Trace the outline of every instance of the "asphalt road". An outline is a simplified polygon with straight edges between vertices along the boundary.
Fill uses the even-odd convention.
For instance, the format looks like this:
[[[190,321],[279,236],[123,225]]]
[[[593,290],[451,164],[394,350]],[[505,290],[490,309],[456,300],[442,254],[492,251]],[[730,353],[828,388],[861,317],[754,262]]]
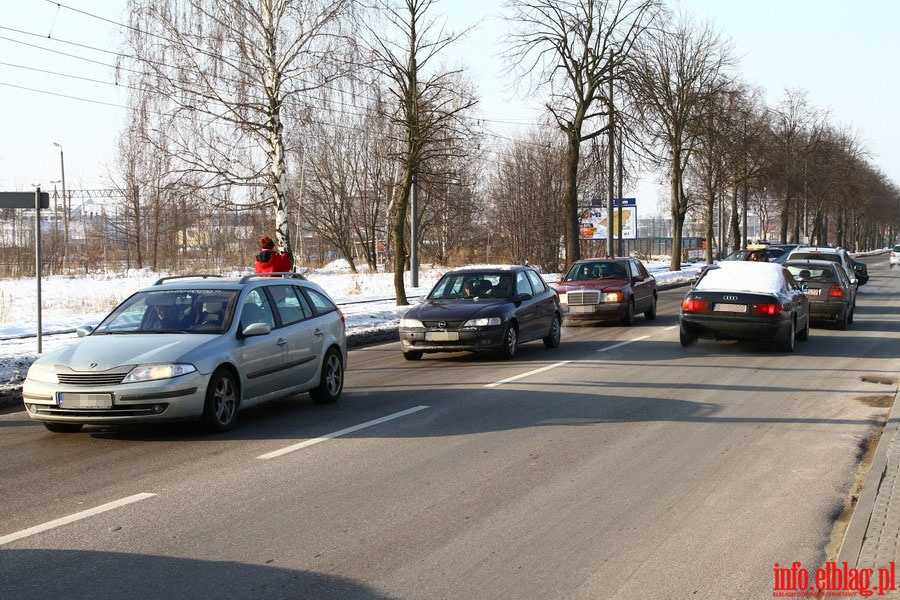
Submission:
[[[817,327],[792,355],[780,354],[767,345],[703,341],[686,350],[678,344],[677,311],[685,289],[663,292],[657,321],[637,320],[635,326],[565,327],[560,348],[547,351],[540,342],[523,346],[517,359],[508,363],[490,355],[431,355],[418,362],[403,361],[396,343],[351,351],[346,394],[336,405],[316,406],[305,395],[244,412],[235,432],[208,437],[185,425],[108,430],[87,427],[76,435],[53,435],[18,411],[0,415],[0,597],[7,598],[697,598],[772,598],[774,564],[819,568],[826,559],[825,546],[855,477],[861,443],[880,428],[883,399],[896,389],[878,382],[899,373],[900,270],[888,271],[885,257],[870,260],[871,282],[860,291],[856,320],[848,331]]]

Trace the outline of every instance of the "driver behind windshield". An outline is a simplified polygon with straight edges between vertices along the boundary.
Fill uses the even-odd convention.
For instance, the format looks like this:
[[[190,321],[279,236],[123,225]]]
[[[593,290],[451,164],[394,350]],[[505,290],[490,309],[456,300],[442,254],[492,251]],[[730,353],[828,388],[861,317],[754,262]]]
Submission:
[[[147,328],[153,330],[158,330],[181,329],[181,323],[178,314],[178,310],[175,306],[163,305],[151,306],[151,313]]]

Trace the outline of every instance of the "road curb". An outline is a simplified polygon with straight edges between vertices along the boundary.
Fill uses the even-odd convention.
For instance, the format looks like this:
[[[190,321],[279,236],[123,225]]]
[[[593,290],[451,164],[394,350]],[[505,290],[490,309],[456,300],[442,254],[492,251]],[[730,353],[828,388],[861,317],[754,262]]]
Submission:
[[[900,396],[900,392],[895,392],[894,403],[875,452],[872,465],[867,476],[842,541],[837,561],[839,565],[845,562],[851,567],[858,568],[864,543],[871,525],[880,526],[876,523],[872,524],[872,518],[879,492],[881,491],[888,463],[888,453],[891,447],[900,440],[900,408],[897,401]]]

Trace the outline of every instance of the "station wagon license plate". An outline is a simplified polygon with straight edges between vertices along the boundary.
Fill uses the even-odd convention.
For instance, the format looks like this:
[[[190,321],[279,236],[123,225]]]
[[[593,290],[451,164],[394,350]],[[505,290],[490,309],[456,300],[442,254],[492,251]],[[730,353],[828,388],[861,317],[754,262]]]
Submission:
[[[821,291],[820,289],[808,289],[808,290],[804,292],[807,296],[819,296]]]
[[[70,393],[58,393],[58,405],[63,408],[94,409],[108,409],[113,407],[112,394]]]
[[[747,313],[747,305],[738,304],[716,303],[713,308],[714,312],[724,312]]]
[[[436,331],[434,332],[425,332],[425,341],[459,341],[459,332]]]

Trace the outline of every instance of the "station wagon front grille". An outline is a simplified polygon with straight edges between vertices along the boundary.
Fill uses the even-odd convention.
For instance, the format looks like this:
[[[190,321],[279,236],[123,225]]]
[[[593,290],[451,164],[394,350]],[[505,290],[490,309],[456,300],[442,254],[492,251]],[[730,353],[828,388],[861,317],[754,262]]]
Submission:
[[[57,374],[60,383],[71,385],[83,385],[87,386],[110,385],[115,385],[121,383],[125,376],[133,369],[129,366],[124,368],[120,368],[113,370],[95,373],[91,372],[64,370],[60,369]]]
[[[580,290],[578,291],[569,291],[567,294],[567,301],[568,305],[591,305],[600,303],[600,292],[595,290]]]

